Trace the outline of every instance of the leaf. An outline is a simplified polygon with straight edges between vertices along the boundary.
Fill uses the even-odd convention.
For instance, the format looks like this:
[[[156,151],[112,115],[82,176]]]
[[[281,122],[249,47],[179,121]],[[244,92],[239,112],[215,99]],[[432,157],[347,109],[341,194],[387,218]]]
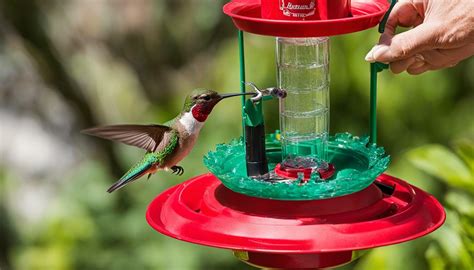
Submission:
[[[474,174],[474,141],[473,141],[469,139],[463,139],[456,142],[455,143],[455,149],[457,154],[461,157],[471,170],[471,174]]]
[[[472,193],[474,193],[474,182],[473,175],[463,161],[447,148],[441,145],[427,145],[412,150],[407,153],[408,159],[414,166],[427,173],[445,182],[449,185],[462,189],[466,189]]]
[[[465,224],[464,226],[461,221],[462,216],[454,211],[447,209],[446,213],[447,215],[446,224],[430,235],[430,238],[436,240],[436,244],[438,245],[438,250],[443,254],[444,260],[450,266],[445,269],[473,269],[473,257],[470,251],[469,242],[465,241],[467,237]]]
[[[446,254],[446,257],[451,264],[455,265],[459,265],[465,267],[472,264],[471,261],[471,257],[468,252],[467,248],[465,247],[459,232],[448,226],[444,226],[431,236],[436,239],[439,246],[443,253]],[[464,269],[469,269],[467,268],[461,268]]]
[[[459,214],[473,218],[474,218],[474,198],[473,196],[469,196],[468,193],[456,191],[452,191],[448,192],[445,198],[448,206],[450,208],[457,211]]]

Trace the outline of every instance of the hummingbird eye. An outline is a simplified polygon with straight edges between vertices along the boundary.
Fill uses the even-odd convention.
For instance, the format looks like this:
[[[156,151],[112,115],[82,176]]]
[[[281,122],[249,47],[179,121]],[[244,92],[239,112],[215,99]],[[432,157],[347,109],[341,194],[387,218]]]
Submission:
[[[208,101],[212,98],[208,95],[204,95],[203,97],[202,95],[202,99],[206,100],[207,101]]]

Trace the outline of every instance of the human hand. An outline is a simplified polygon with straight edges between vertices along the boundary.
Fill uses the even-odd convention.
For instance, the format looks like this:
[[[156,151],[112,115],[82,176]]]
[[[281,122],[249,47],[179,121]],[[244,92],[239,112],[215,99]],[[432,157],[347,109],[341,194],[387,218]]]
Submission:
[[[389,63],[393,73],[400,73],[406,70],[411,74],[419,74],[431,70],[435,70],[454,66],[461,61],[474,55],[474,0],[399,0],[390,14],[385,27],[385,31],[381,36],[378,45],[374,46],[365,59],[369,62],[380,62]],[[398,26],[413,28],[399,34],[394,34]]]

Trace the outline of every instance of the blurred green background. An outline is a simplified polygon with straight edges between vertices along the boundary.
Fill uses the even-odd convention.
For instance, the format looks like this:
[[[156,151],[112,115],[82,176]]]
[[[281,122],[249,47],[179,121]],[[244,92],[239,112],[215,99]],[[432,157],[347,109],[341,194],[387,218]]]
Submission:
[[[0,0],[0,269],[252,269],[239,262],[227,251],[193,245],[162,236],[149,227],[145,219],[146,206],[155,196],[167,188],[193,176],[206,172],[201,158],[218,144],[240,136],[240,111],[238,99],[217,106],[208,121],[194,150],[182,164],[186,170],[182,177],[160,172],[149,180],[141,180],[113,194],[105,193],[107,188],[144,154],[141,150],[84,136],[79,133],[80,129],[100,124],[164,122],[178,113],[187,92],[196,87],[208,87],[223,92],[238,91],[238,56],[236,30],[221,10],[224,0],[164,1],[140,0],[49,0]],[[443,203],[447,212],[447,223],[435,233],[412,242],[374,250],[359,260],[342,268],[359,270],[374,269],[474,269],[474,60],[470,59],[453,68],[414,76],[385,72],[380,75],[379,110],[379,142],[393,158],[389,172],[429,191]],[[331,133],[348,131],[360,135],[368,133],[368,64],[362,59],[379,37],[375,28],[364,32],[331,38]],[[274,38],[250,35],[246,36],[247,78],[260,86],[275,86]],[[268,103],[265,109],[268,132],[278,128],[277,103]]]

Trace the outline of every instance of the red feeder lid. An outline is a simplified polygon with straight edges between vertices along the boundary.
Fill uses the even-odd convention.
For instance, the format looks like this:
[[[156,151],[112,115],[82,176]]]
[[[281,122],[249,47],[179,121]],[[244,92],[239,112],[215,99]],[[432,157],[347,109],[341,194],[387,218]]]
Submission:
[[[330,36],[351,33],[371,28],[378,24],[391,4],[386,0],[359,0],[345,1],[337,0],[315,1],[317,9],[320,2],[324,2],[327,6],[325,10],[321,10],[305,18],[297,18],[290,16],[286,19],[278,15],[269,14],[265,5],[265,15],[272,18],[262,18],[262,3],[258,0],[234,0],[224,5],[223,12],[231,17],[237,28],[244,31],[256,34],[283,37],[311,37]],[[287,1],[280,0],[275,2],[279,2],[283,11],[288,6]],[[329,4],[334,1],[339,5],[338,9],[330,9]],[[349,13],[346,17],[338,18],[339,15]],[[331,10],[337,10],[336,14],[332,14]],[[350,2],[350,12],[345,12],[349,7]],[[268,1],[263,0],[266,5]],[[292,2],[303,2],[300,0]]]
[[[376,180],[387,186],[394,186],[393,195],[385,194],[374,184],[359,192],[335,198],[311,201],[286,201],[266,199],[246,196],[232,191],[223,186],[213,174],[204,174],[173,187],[159,195],[149,205],[146,216],[148,223],[160,233],[185,241],[208,246],[258,253],[288,255],[342,252],[367,249],[404,242],[426,235],[442,225],[445,219],[445,212],[439,202],[431,195],[399,179],[383,174]],[[255,255],[256,261],[259,256]]]

